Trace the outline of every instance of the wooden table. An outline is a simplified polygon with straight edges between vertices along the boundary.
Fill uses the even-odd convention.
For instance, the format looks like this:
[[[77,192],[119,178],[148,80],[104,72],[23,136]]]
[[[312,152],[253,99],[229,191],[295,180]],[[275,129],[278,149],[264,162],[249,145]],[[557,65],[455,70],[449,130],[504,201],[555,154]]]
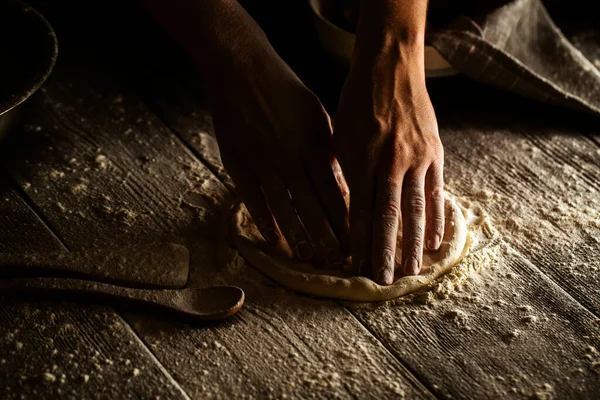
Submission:
[[[505,241],[498,262],[466,282],[447,299],[427,304],[396,302],[369,306],[309,298],[284,289],[244,262],[228,243],[228,218],[234,187],[220,163],[211,121],[196,74],[171,43],[144,18],[128,10],[116,13],[98,5],[86,14],[74,4],[76,19],[66,18],[47,4],[44,10],[58,31],[61,49],[58,65],[48,83],[32,102],[22,126],[2,144],[0,183],[0,250],[14,252],[76,250],[164,240],[185,244],[192,253],[191,285],[202,286],[222,281],[243,287],[248,302],[235,317],[216,324],[189,325],[160,314],[94,304],[9,297],[0,298],[0,389],[2,398],[337,398],[598,398],[600,394],[600,136],[598,120],[543,105],[474,84],[459,77],[429,83],[446,152],[446,179],[449,190],[478,203],[491,214]],[[298,67],[302,76],[332,108],[344,71],[326,62],[313,45],[304,47],[313,57]],[[588,38],[586,52],[592,58],[600,58],[597,36]],[[85,19],[92,14],[108,21],[101,26]]]

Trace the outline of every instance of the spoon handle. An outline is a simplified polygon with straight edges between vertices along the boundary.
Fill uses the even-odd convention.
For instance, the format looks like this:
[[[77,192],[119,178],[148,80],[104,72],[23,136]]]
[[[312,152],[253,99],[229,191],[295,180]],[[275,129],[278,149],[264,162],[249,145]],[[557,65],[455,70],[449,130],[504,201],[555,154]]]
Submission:
[[[91,249],[78,252],[44,253],[14,254],[0,253],[0,278],[12,277],[50,277],[54,276],[78,278],[102,282],[106,282],[128,286],[156,288],[183,288],[187,283],[189,268],[189,253],[186,247],[170,243],[154,243],[150,244],[129,246],[121,248],[101,249]]]
[[[0,294],[31,294],[37,296],[54,298],[85,299],[122,306],[124,302],[139,305],[145,309],[149,307],[158,311],[166,311],[194,320],[215,320],[224,318],[232,315],[240,309],[244,300],[244,294],[241,289],[231,286],[216,286],[194,289],[190,288],[177,290],[167,289],[148,289],[128,288],[104,283],[73,279],[59,278],[28,278],[18,279],[0,280]]]

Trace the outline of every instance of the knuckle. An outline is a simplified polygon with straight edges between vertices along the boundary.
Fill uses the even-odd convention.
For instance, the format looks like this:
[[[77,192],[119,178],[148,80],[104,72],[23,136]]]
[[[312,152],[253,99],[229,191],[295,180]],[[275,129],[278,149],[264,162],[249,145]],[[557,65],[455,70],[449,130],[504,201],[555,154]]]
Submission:
[[[380,265],[384,267],[394,266],[395,262],[395,250],[390,247],[386,246],[382,250],[379,256],[381,258],[377,261],[382,264]]]
[[[430,229],[433,233],[442,235],[443,234],[444,226],[445,222],[443,217],[439,215],[435,215],[431,221],[431,227]]]
[[[404,259],[410,258],[414,258],[418,260],[421,258],[422,254],[422,250],[423,246],[421,241],[413,241],[415,242],[411,242],[404,257]]]
[[[424,197],[420,194],[414,194],[408,198],[408,203],[409,211],[412,215],[417,217],[421,215],[423,213],[425,206],[425,201]]]
[[[444,149],[441,143],[442,142],[438,142],[436,148],[435,146],[436,154],[436,159],[442,161],[444,158]]]
[[[414,154],[412,149],[408,146],[401,142],[394,142],[393,146],[394,152],[394,157],[401,166],[407,163],[412,159]]]
[[[394,201],[387,203],[382,207],[381,212],[382,221],[389,223],[391,222],[395,222],[398,218],[400,214],[400,207],[398,203]]]
[[[422,245],[424,231],[424,227],[423,223],[420,222],[418,223],[413,224],[411,231],[410,229],[409,239],[413,246],[417,246],[417,247]]]
[[[439,186],[436,186],[431,189],[430,193],[430,197],[431,201],[438,202],[443,201],[444,197],[444,192],[443,187]]]

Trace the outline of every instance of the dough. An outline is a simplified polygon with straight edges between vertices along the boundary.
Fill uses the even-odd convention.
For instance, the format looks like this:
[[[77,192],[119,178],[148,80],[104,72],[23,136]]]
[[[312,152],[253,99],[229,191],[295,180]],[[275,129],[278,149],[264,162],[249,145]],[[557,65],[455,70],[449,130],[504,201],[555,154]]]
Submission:
[[[476,245],[483,239],[490,239],[490,227],[485,225],[486,219],[479,209],[468,204],[459,205],[455,197],[446,194],[445,203],[446,214],[445,233],[439,250],[434,252],[425,252],[423,256],[423,267],[420,275],[414,276],[397,277],[391,286],[382,286],[365,277],[350,276],[342,271],[350,269],[342,268],[338,271],[318,269],[307,263],[299,263],[277,255],[261,236],[245,207],[241,203],[237,208],[232,221],[234,244],[246,261],[258,268],[276,281],[297,291],[316,296],[356,301],[383,301],[393,299],[423,289],[436,279],[446,273],[455,265]],[[398,239],[398,253],[401,248],[401,235]],[[396,255],[397,265],[401,258],[401,254]]]

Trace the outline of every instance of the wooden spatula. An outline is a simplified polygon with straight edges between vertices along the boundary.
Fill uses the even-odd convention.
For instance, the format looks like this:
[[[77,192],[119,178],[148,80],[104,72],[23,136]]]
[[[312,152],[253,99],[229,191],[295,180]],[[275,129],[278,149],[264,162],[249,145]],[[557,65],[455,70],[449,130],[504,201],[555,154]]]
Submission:
[[[151,243],[120,248],[102,249],[93,249],[77,252],[45,253],[14,254],[0,253],[0,278],[31,277],[69,277],[101,282],[107,282],[125,286],[153,288],[182,288],[186,286],[189,272],[189,253],[186,247],[170,243]]]
[[[85,298],[122,305],[125,302],[141,303],[145,307],[171,312],[193,320],[213,320],[226,318],[236,313],[243,306],[245,295],[241,288],[234,286],[216,286],[201,288],[189,288],[178,290],[155,290],[130,288],[103,283],[73,279],[57,278],[27,278],[23,279],[16,279],[0,280],[0,293],[33,294],[37,297],[68,297]]]

